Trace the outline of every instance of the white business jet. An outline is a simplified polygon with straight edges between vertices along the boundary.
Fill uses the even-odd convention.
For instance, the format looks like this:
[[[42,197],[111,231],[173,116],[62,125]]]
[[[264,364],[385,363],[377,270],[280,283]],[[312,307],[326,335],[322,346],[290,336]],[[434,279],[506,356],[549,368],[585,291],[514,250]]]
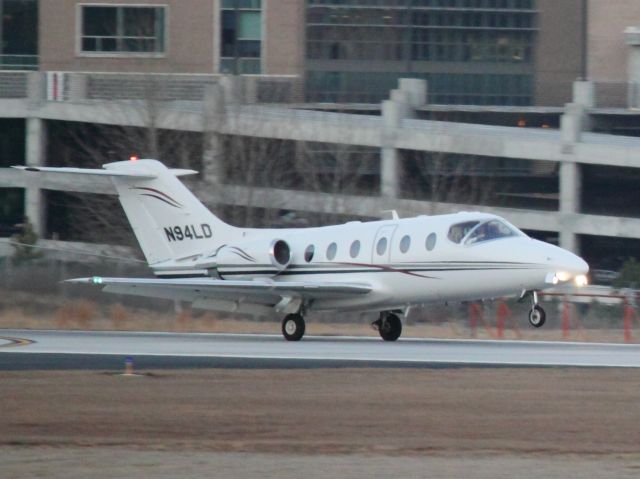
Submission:
[[[530,324],[535,327],[543,326],[546,314],[538,302],[537,291],[570,281],[580,285],[586,283],[587,263],[569,251],[531,238],[502,218],[491,214],[467,212],[443,215],[361,222],[322,227],[287,229],[257,229],[233,227],[216,218],[176,177],[194,172],[190,170],[173,170],[154,160],[112,162],[101,169],[35,167],[16,167],[28,171],[106,176],[110,178],[147,261],[157,278],[116,278],[98,277],[73,279],[69,282],[102,285],[107,292],[192,302],[192,307],[254,315],[275,314],[282,316],[282,333],[288,341],[301,340],[305,331],[305,314],[314,311],[373,311],[381,313],[374,324],[383,340],[393,341],[400,337],[402,329],[401,315],[406,315],[412,306],[432,302],[477,300],[512,295],[531,296]]]

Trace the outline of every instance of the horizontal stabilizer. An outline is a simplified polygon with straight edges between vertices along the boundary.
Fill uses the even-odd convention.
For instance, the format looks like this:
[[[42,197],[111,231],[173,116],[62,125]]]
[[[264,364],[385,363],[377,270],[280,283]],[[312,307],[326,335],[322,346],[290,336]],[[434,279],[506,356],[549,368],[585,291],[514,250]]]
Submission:
[[[97,175],[109,177],[131,178],[146,179],[153,179],[157,177],[157,175],[145,172],[133,171],[119,171],[115,170],[93,169],[66,167],[42,167],[20,166],[12,166],[12,168],[30,172],[55,173],[75,174],[86,175]]]
[[[94,169],[67,167],[49,167],[15,166],[11,166],[13,168],[29,172],[58,173],[88,175],[96,175],[108,177],[147,179],[156,179],[157,175],[144,171],[135,171],[131,170],[123,171],[118,170]],[[197,174],[197,171],[188,169],[168,169],[175,177]]]

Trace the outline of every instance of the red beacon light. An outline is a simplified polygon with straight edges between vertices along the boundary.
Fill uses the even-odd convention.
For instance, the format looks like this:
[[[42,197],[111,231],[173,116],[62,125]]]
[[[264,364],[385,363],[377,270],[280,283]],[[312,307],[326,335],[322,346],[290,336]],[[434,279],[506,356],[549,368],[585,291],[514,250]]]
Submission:
[[[134,162],[138,160],[140,158],[136,155],[131,155],[129,158],[130,161]]]

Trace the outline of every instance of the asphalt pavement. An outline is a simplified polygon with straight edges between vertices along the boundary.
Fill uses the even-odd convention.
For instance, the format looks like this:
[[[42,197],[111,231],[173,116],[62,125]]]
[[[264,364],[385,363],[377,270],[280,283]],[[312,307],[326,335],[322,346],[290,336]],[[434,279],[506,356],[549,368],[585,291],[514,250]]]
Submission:
[[[121,369],[126,359],[131,358],[136,368],[188,368],[211,367],[254,368],[368,367],[636,367],[640,367],[640,345],[615,344],[518,341],[403,339],[392,343],[376,338],[342,337],[305,337],[301,342],[289,342],[277,335],[128,332],[0,330],[0,370],[41,369]]]

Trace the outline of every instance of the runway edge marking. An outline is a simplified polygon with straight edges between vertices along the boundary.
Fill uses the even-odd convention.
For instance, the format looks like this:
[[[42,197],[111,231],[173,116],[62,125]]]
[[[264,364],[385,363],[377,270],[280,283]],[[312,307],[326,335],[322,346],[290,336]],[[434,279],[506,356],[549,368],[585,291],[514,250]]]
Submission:
[[[9,348],[22,346],[26,346],[31,344],[36,343],[36,341],[22,338],[18,338],[10,337],[0,336],[0,341],[8,341],[4,344],[0,344],[0,348]]]

